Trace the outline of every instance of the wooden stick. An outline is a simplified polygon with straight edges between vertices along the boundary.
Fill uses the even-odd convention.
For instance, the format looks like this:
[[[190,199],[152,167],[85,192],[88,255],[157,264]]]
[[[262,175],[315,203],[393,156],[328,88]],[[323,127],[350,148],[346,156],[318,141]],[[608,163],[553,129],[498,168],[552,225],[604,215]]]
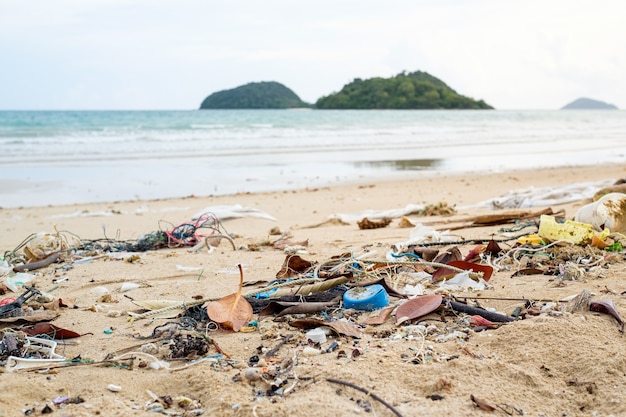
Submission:
[[[462,303],[451,301],[444,301],[444,305],[455,311],[464,313],[472,315],[478,315],[484,318],[493,322],[511,322],[516,320],[516,318],[496,313],[480,308],[472,307],[468,305]]]
[[[294,336],[295,335],[291,334],[283,337],[281,341],[272,349],[266,353],[265,357],[270,357],[274,355],[280,348]]]
[[[349,382],[340,380],[333,378],[326,378],[327,381],[333,383],[344,385],[355,389],[362,392],[381,403],[394,413],[397,417],[403,417],[401,413],[383,399],[378,396],[370,391],[366,389]]]
[[[31,271],[45,267],[57,261],[59,257],[59,252],[54,252],[43,259],[38,261],[24,264],[13,267],[13,272],[20,272]]]
[[[327,280],[320,282],[302,286],[295,288],[285,288],[281,289],[274,293],[270,295],[270,298],[279,298],[283,296],[294,295],[301,295],[305,296],[311,294],[313,294],[325,291],[329,289],[348,282],[348,278],[344,277],[335,278]]]

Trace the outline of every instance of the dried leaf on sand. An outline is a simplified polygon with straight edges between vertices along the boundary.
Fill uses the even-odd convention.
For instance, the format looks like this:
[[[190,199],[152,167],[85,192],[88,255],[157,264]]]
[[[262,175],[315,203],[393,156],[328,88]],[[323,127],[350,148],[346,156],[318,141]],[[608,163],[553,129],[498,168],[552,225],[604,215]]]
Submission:
[[[239,264],[240,280],[238,291],[234,293],[215,301],[210,302],[205,305],[207,313],[211,320],[237,331],[251,320],[253,316],[253,311],[252,307],[242,294],[243,284],[243,272],[241,264]]]

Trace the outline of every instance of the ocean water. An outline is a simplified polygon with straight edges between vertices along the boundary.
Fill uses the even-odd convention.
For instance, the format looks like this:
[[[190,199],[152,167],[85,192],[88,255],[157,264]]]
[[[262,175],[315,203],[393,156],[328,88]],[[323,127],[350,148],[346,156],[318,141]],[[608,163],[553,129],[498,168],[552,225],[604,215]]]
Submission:
[[[12,207],[226,194],[324,186],[357,180],[373,180],[384,177],[416,177],[439,173],[506,171],[510,169],[626,162],[626,111],[416,111],[374,110],[370,111],[284,110],[193,110],[186,111],[0,111],[0,207]]]

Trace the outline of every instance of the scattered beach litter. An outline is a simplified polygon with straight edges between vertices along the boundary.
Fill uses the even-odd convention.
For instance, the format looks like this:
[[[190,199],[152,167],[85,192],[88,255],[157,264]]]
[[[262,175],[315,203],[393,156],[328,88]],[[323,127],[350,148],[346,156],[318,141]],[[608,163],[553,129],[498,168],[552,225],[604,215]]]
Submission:
[[[384,248],[384,256],[366,247],[359,253],[343,253],[324,259],[288,248],[305,249],[309,241],[294,242],[283,233],[278,240],[261,245],[239,246],[221,223],[223,219],[249,216],[276,221],[271,215],[243,206],[210,206],[187,222],[148,232],[133,242],[107,239],[83,239],[70,232],[38,233],[28,236],[20,246],[5,252],[1,272],[6,292],[22,293],[0,301],[0,317],[3,337],[0,341],[0,364],[9,372],[39,372],[54,369],[56,373],[73,366],[112,366],[122,370],[134,369],[143,372],[176,372],[206,363],[216,372],[240,369],[231,382],[251,385],[250,399],[271,396],[275,401],[297,394],[309,376],[299,373],[304,360],[330,354],[342,361],[355,361],[366,352],[372,337],[398,342],[420,341],[408,361],[420,367],[434,361],[452,361],[458,357],[438,353],[437,344],[457,343],[470,356],[467,342],[480,332],[497,332],[501,327],[518,325],[520,321],[546,317],[571,320],[573,314],[598,313],[612,317],[619,332],[624,332],[624,321],[611,298],[595,299],[590,290],[562,299],[538,299],[529,294],[506,298],[509,304],[501,311],[489,305],[500,298],[490,296],[494,273],[506,273],[511,280],[530,275],[545,275],[547,285],[562,286],[571,281],[584,282],[602,274],[602,267],[623,261],[623,248],[626,238],[621,232],[622,219],[626,217],[626,194],[602,196],[593,207],[583,207],[573,222],[552,211],[519,211],[487,220],[471,219],[467,227],[517,224],[498,238],[492,234],[470,240],[418,222],[404,232],[408,238]],[[100,358],[77,357],[69,359],[56,353],[57,342],[95,336],[49,324],[50,316],[39,319],[36,313],[48,310],[59,316],[72,306],[64,303],[60,295],[37,301],[46,271],[69,268],[87,258],[91,262],[127,262],[137,269],[150,260],[141,257],[141,252],[183,248],[195,254],[219,244],[223,238],[232,244],[235,256],[241,251],[285,251],[284,261],[271,272],[271,280],[247,282],[242,264],[238,264],[239,282],[226,296],[189,294],[185,300],[140,299],[132,295],[141,288],[144,294],[152,290],[132,281],[117,282],[113,294],[103,285],[94,284],[90,293],[100,304],[111,302],[113,295],[128,297],[139,310],[122,312],[94,305],[88,309],[95,314],[106,314],[125,324],[142,321],[153,328],[149,332],[124,336],[141,344],[113,351]],[[602,184],[598,183],[518,194],[487,203],[494,207],[526,207],[590,197]],[[201,415],[204,411],[201,401],[181,395],[160,396],[149,390],[143,410],[174,415]],[[425,205],[410,205],[402,209],[332,215],[343,222],[356,223],[363,231],[377,227],[360,227],[363,219],[377,220],[396,219],[419,212],[425,217]],[[250,346],[250,358],[234,357],[219,345],[220,334],[241,334],[241,343],[247,343],[246,333],[259,333],[264,346]],[[364,392],[397,415],[402,415],[381,396],[354,383],[333,377],[319,380]],[[175,269],[181,274],[204,274],[207,268],[178,265]],[[472,395],[467,402],[489,412],[496,408]],[[125,386],[103,382],[107,390],[123,397]],[[54,407],[79,400],[68,396],[49,400]],[[619,202],[617,211],[597,209],[607,201]],[[33,277],[28,280],[16,280],[25,270]],[[106,335],[117,334],[113,327],[99,331]],[[587,315],[589,321],[600,320],[600,316]]]
[[[402,208],[382,210],[365,210],[354,213],[339,213],[329,216],[329,220],[338,220],[345,223],[351,223],[367,219],[371,220],[394,219],[415,214],[416,215],[426,215],[441,214],[446,215],[453,214],[455,211],[453,207],[449,207],[446,203],[440,203],[436,205],[416,204],[410,204]]]
[[[531,187],[526,189],[516,190],[512,190],[504,195],[469,206],[465,206],[462,208],[481,207],[496,209],[529,208],[534,207],[543,207],[564,204],[587,199],[592,199],[597,192],[606,187],[612,186],[616,181],[614,180],[601,180],[603,181],[577,183],[554,187]]]

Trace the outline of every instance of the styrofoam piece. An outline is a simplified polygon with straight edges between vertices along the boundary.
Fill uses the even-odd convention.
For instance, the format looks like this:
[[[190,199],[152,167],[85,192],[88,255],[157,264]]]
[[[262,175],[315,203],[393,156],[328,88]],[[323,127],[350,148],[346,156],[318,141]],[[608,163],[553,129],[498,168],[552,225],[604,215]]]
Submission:
[[[314,343],[323,343],[327,341],[325,329],[319,327],[309,330],[306,334],[306,339],[311,341]]]

